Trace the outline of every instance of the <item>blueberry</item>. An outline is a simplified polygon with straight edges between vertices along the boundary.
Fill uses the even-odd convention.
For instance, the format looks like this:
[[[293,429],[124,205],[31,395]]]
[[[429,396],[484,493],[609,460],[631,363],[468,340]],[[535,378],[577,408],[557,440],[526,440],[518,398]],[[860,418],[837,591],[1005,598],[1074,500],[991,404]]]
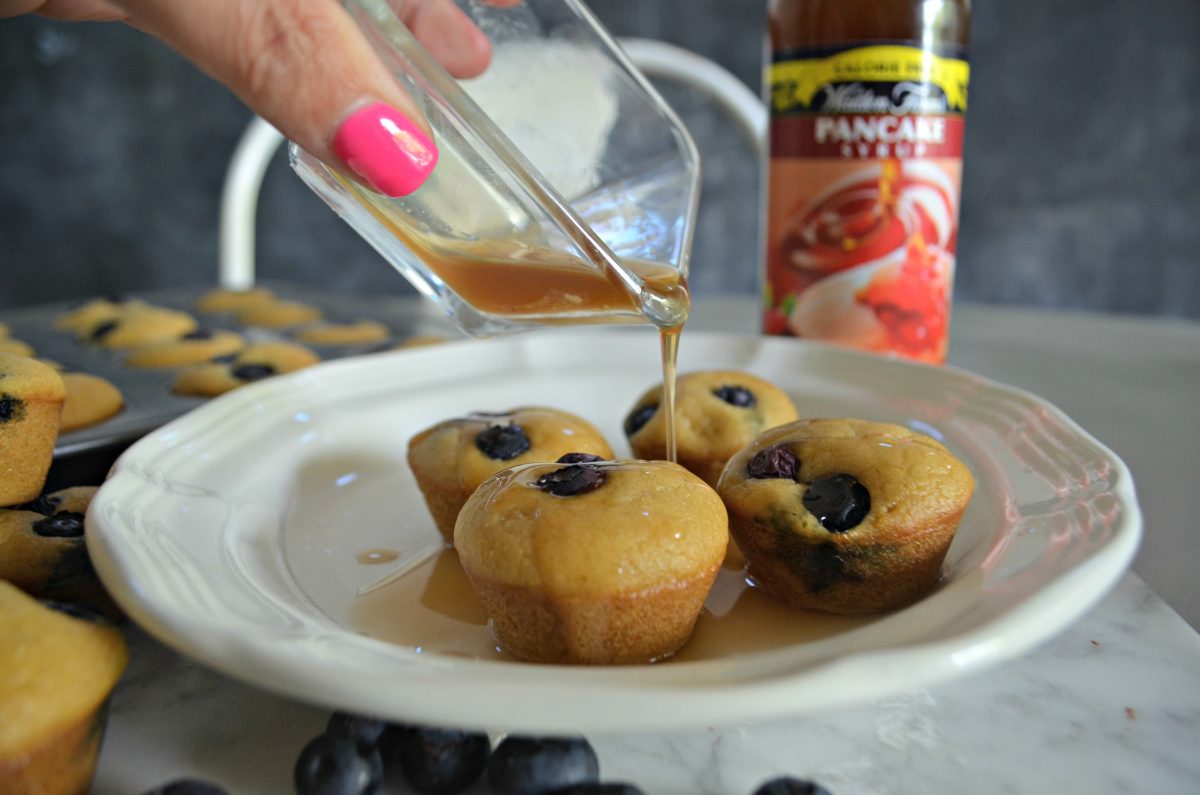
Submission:
[[[756,404],[756,397],[751,391],[741,386],[728,385],[724,385],[712,391],[716,397],[733,406],[743,408],[753,408]]]
[[[55,600],[44,599],[40,602],[45,606],[77,619],[92,622],[100,622],[104,620],[103,615],[95,609],[85,605],[69,602],[63,602]]]
[[[603,460],[601,456],[586,453],[572,452],[560,456],[556,463],[569,464],[574,464],[591,463]]]
[[[20,399],[8,393],[0,393],[0,424],[22,419],[25,412],[24,402]]]
[[[805,506],[828,531],[840,533],[848,531],[862,522],[870,510],[870,495],[866,488],[853,477],[846,474],[841,474],[814,480],[803,495],[803,502]]]
[[[759,452],[753,456],[747,465],[747,475],[753,479],[785,478],[794,480],[798,474],[799,462],[795,454],[788,448],[782,445],[776,445]]]
[[[298,795],[371,795],[379,789],[383,774],[382,760],[377,749],[364,754],[355,741],[349,738],[323,734],[310,741],[301,752],[294,768],[294,783]]]
[[[497,747],[487,768],[487,778],[491,795],[543,795],[570,785],[597,783],[599,778],[599,762],[593,749],[585,738],[535,738],[520,736],[509,736]]]
[[[53,515],[61,502],[61,498],[42,495],[34,500],[24,504],[15,507],[16,510],[23,510],[37,513],[47,517]]]
[[[631,784],[625,783],[589,783],[574,785],[554,790],[547,795],[646,795],[641,789]]]
[[[229,795],[224,788],[203,780],[191,778],[182,778],[166,783],[144,793],[144,795]]]
[[[752,795],[830,795],[829,791],[823,787],[813,782],[789,777],[781,777],[763,783]]]
[[[181,336],[180,339],[187,341],[200,341],[212,339],[213,333],[206,329],[198,328]]]
[[[535,486],[556,496],[565,497],[574,496],[590,492],[600,487],[606,480],[606,473],[599,467],[589,464],[573,464],[544,474],[535,482]]]
[[[100,341],[114,331],[118,325],[118,321],[114,320],[110,320],[99,324],[92,329],[90,337],[94,341]]]
[[[233,377],[243,381],[254,381],[269,377],[276,373],[276,369],[273,365],[262,363],[246,363],[238,366],[230,372]]]
[[[76,538],[84,536],[84,515],[80,513],[66,512],[53,515],[35,522],[32,526],[33,531],[38,535],[43,537]]]
[[[651,418],[657,410],[658,404],[648,404],[635,409],[628,415],[624,423],[624,431],[627,437],[630,437],[639,431]]]
[[[418,726],[406,726],[398,732],[391,758],[398,763],[402,776],[413,790],[430,795],[447,795],[461,791],[478,779],[486,767],[490,753],[490,742],[486,734]]]
[[[389,726],[387,722],[376,718],[354,714],[342,711],[336,711],[331,715],[326,728],[326,735],[350,738],[357,743],[361,751],[367,752],[378,747],[382,736]]]
[[[488,457],[497,460],[510,460],[520,455],[530,449],[531,443],[529,437],[520,425],[512,424],[505,425],[492,425],[480,432],[477,436],[475,442],[477,448]]]

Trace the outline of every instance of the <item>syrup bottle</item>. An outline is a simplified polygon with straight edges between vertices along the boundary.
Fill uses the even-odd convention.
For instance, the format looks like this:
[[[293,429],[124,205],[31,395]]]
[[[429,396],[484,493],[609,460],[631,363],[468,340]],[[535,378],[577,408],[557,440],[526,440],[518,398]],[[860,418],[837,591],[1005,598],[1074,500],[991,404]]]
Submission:
[[[768,15],[770,59],[766,75],[771,114],[767,212],[764,332],[814,338],[936,363],[945,360],[957,237],[962,146],[967,95],[970,0],[771,0]]]

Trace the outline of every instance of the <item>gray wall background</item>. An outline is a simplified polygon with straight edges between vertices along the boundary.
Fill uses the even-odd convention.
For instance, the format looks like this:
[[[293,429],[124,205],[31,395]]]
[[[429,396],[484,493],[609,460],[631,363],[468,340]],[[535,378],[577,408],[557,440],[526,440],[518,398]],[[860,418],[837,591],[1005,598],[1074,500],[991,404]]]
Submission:
[[[956,298],[964,300],[1200,318],[1200,0],[977,0],[974,8],[971,87]],[[229,93],[158,42],[120,25],[58,23],[28,16],[0,24],[0,308],[173,285],[214,284],[218,201],[226,162],[250,115]],[[407,285],[293,176],[280,156],[267,175],[259,218],[259,274],[345,292],[408,292]],[[755,291],[758,177],[749,147],[699,98],[665,85],[664,92],[689,123],[705,157],[706,180],[692,274],[696,294]],[[592,7],[616,34],[661,38],[712,57],[758,91],[765,4],[756,0],[592,0]]]

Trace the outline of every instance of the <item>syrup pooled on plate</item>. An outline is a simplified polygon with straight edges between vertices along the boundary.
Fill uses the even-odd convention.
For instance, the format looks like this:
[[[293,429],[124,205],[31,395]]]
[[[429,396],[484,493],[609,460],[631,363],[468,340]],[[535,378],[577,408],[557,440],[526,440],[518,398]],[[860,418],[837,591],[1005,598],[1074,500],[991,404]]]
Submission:
[[[499,647],[489,627],[487,614],[472,588],[453,549],[444,549],[405,574],[364,594],[355,603],[349,616],[350,627],[364,635],[429,653],[478,659],[518,661]],[[778,649],[831,637],[862,627],[874,620],[876,616],[845,616],[795,609],[750,586],[740,560],[731,560],[721,568],[689,642],[669,660],[702,661]]]

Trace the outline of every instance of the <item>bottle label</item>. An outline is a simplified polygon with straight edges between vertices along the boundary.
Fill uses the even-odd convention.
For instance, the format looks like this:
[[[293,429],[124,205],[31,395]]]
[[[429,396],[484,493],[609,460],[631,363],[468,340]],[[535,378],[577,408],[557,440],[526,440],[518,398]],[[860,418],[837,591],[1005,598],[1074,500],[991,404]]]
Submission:
[[[956,250],[961,159],[969,67],[961,56],[930,53],[913,44],[873,44],[777,53],[768,71],[772,115],[768,199],[764,332],[816,338],[928,361],[944,361],[948,336],[949,306]]]

